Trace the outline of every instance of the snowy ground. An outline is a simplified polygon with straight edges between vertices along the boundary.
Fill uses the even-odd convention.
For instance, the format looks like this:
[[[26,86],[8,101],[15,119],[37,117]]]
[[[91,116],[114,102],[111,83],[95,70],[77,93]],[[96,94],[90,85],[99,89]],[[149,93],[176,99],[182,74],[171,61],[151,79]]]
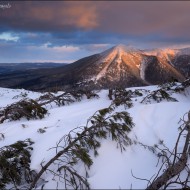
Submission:
[[[49,150],[49,148],[54,147],[61,137],[72,129],[78,126],[85,125],[87,119],[97,110],[108,107],[111,102],[108,98],[108,90],[103,90],[98,93],[100,97],[99,99],[92,99],[90,100],[84,99],[80,102],[76,102],[66,106],[58,107],[54,105],[52,107],[48,105],[49,114],[43,120],[30,120],[22,119],[18,121],[7,121],[1,124],[0,125],[0,133],[5,134],[5,139],[0,141],[0,147],[14,143],[19,140],[24,140],[30,137],[35,143],[33,146],[34,150],[32,153],[31,164],[31,168],[39,171],[42,160],[47,161],[55,155],[55,149]],[[93,159],[93,164],[89,171],[89,176],[88,180],[92,189],[144,189],[148,182],[140,180],[134,178],[131,173],[131,170],[136,177],[149,179],[157,172],[158,168],[156,166],[158,159],[154,154],[140,146],[134,145],[127,147],[125,152],[121,153],[120,149],[116,149],[116,144],[110,140],[103,140],[99,149],[99,156]],[[179,101],[177,102],[165,102],[149,104],[141,104],[142,97],[136,98],[133,99],[134,106],[127,110],[132,117],[135,124],[135,126],[130,134],[131,139],[135,140],[136,139],[144,144],[152,146],[162,140],[171,150],[174,146],[178,133],[179,121],[183,116],[184,114],[190,110],[190,95],[187,91],[186,94],[178,94],[173,96]],[[27,97],[35,99],[41,95],[40,93],[16,89],[10,89],[0,88],[0,107],[4,107],[23,98],[20,94],[27,93]],[[49,189],[56,187],[56,182],[52,180],[52,176],[49,174],[44,174],[42,177],[49,181],[44,188]],[[37,132],[39,128],[43,128],[46,127],[46,132],[42,134]],[[146,89],[153,90],[157,88],[155,85],[150,87],[142,87]],[[83,171],[83,165],[78,167],[78,172]],[[122,107],[118,107],[117,111],[125,109]],[[59,188],[63,188],[60,184]]]

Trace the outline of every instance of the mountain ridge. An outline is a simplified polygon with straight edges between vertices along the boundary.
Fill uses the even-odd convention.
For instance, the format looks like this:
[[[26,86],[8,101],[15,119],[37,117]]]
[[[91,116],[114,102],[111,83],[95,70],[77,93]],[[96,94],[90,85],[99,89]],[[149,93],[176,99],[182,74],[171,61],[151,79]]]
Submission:
[[[7,75],[0,75],[0,86],[5,87],[18,88],[22,88],[34,90],[45,90],[56,87],[63,88],[83,87],[102,88],[111,88],[117,86],[129,87],[156,84],[160,84],[166,82],[172,78],[182,81],[190,75],[190,67],[188,63],[190,62],[190,53],[188,56],[188,51],[180,50],[169,49],[161,50],[140,50],[133,47],[120,44],[102,52],[78,60],[73,63],[57,68],[35,70],[35,71],[18,72],[14,74]]]

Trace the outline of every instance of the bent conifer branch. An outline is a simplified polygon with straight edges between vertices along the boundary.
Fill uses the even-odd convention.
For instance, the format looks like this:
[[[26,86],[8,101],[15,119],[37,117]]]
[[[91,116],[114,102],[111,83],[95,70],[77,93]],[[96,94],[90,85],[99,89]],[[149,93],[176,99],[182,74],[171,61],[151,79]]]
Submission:
[[[97,150],[100,146],[98,139],[104,139],[108,137],[112,137],[112,140],[116,141],[121,150],[125,150],[125,146],[132,143],[127,135],[127,134],[131,129],[134,125],[131,118],[127,112],[118,112],[111,114],[113,108],[107,108],[98,111],[88,120],[86,126],[77,128],[69,132],[69,134],[64,136],[57,145],[56,150],[60,147],[61,142],[65,142],[62,150],[57,152],[57,154],[44,165],[34,179],[30,186],[29,190],[35,188],[38,181],[41,177],[43,173],[47,170],[51,172],[49,169],[50,165],[54,163],[58,165],[58,168],[56,172],[52,171],[55,176],[61,176],[65,181],[65,189],[67,189],[67,186],[73,187],[75,189],[91,189],[86,179],[78,174],[76,172],[72,166],[76,164],[80,161],[84,163],[89,169],[93,162],[89,154],[89,150],[93,150],[95,156],[99,155],[98,154]],[[61,175],[61,170],[70,174],[71,175]],[[83,130],[80,133],[79,130]]]

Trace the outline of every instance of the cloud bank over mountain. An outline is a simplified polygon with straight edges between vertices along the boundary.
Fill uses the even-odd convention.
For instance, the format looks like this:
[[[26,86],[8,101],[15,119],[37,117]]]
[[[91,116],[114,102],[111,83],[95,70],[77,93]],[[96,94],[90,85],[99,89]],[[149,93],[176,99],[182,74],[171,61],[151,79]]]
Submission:
[[[48,2],[41,1],[41,2],[17,2],[10,2],[12,8],[6,9],[0,9],[1,13],[0,22],[1,26],[0,33],[0,44],[2,52],[0,54],[0,62],[6,62],[14,61],[18,62],[27,59],[32,61],[40,59],[55,60],[57,56],[57,61],[64,60],[75,60],[85,56],[99,52],[116,44],[122,43],[127,44],[136,45],[140,48],[171,46],[178,44],[184,46],[190,44],[190,36],[189,32],[190,27],[189,20],[189,16],[190,2],[185,1],[181,2],[153,2],[149,1],[145,2],[133,2],[91,1],[80,1],[76,2],[72,1]],[[63,50],[62,54],[54,51],[53,47],[64,47],[66,46],[73,46],[78,47],[78,51],[69,53]],[[5,52],[8,52],[13,55],[17,55],[17,59],[10,59]],[[42,52],[34,60],[35,51]],[[47,49],[40,49],[46,44],[48,44]],[[28,57],[24,58],[23,54],[28,54]],[[44,59],[44,50],[47,57]],[[1,4],[8,3],[2,1]]]

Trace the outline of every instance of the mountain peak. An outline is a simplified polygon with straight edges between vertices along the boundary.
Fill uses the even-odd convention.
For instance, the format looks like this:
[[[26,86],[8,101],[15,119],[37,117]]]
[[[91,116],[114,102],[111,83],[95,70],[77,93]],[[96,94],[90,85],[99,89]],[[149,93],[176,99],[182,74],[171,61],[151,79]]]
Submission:
[[[125,49],[127,46],[123,44],[117,44],[119,45],[114,46],[114,48],[119,49]]]
[[[115,46],[114,45],[113,49],[118,51],[122,51],[121,50],[125,52],[137,51],[137,49],[129,45],[128,46],[123,44],[119,44]]]
[[[112,56],[110,57],[118,55],[120,56],[124,54],[133,53],[141,53],[143,52],[133,47],[128,45],[119,44],[115,46],[114,46],[107,50],[101,53],[101,54],[104,58],[108,57]]]

